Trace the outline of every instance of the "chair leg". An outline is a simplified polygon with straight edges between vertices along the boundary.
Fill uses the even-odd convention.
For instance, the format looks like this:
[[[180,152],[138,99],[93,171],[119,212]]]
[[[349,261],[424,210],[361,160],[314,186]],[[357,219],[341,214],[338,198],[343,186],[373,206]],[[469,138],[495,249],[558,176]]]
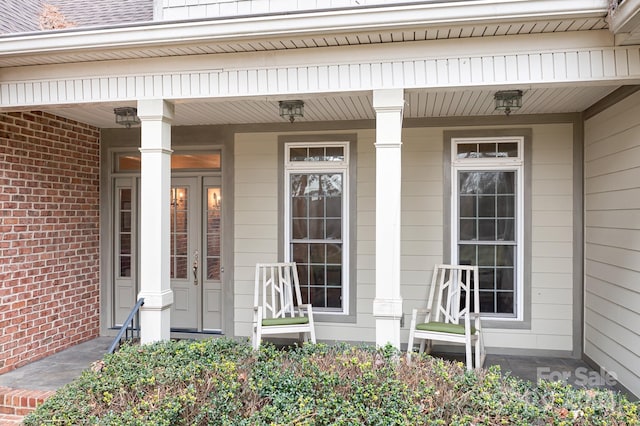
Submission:
[[[467,370],[472,370],[473,368],[472,352],[471,347],[471,341],[469,337],[465,343],[466,360],[466,364]]]
[[[409,338],[407,346],[407,352],[406,356],[407,364],[411,364],[411,358],[413,350],[414,340],[414,333],[412,329],[409,334]]]

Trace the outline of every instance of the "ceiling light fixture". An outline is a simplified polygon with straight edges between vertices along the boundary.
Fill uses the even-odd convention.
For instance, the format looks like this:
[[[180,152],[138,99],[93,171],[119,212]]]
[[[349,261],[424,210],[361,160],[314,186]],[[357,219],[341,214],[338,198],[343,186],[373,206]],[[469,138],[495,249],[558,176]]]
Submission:
[[[505,91],[500,91],[496,92],[494,96],[495,104],[495,110],[503,111],[507,116],[513,111],[520,109],[522,106],[522,98],[523,92],[520,90],[509,90]]]
[[[137,114],[137,109],[133,107],[117,107],[119,108],[114,108],[115,120],[116,123],[124,126],[129,128],[133,125],[140,125],[140,120]]]
[[[287,100],[285,101],[279,101],[279,115],[283,118],[288,119],[292,124],[297,117],[304,117],[304,102],[301,100]]]

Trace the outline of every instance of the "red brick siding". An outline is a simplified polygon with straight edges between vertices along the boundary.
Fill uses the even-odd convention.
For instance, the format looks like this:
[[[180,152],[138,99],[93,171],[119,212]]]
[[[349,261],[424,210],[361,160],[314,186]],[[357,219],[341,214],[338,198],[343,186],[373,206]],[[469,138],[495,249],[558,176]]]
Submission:
[[[0,113],[0,374],[99,335],[99,129],[42,112],[21,112],[17,113]]]

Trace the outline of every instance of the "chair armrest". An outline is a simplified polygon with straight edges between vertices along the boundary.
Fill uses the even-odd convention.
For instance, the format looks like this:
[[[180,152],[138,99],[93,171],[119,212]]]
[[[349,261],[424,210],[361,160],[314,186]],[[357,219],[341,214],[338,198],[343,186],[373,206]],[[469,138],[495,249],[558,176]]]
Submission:
[[[302,310],[306,310],[307,313],[312,314],[312,305],[310,304],[301,304],[297,306],[298,313],[302,314]]]

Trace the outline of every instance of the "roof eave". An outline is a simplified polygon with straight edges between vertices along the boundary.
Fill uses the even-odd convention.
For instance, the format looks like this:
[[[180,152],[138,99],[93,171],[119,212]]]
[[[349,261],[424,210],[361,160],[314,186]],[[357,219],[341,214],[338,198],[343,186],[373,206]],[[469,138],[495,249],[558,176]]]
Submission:
[[[106,28],[93,28],[11,35],[0,37],[0,57],[23,56],[43,54],[65,54],[97,49],[131,49],[192,43],[200,43],[345,32],[371,31],[376,29],[409,28],[418,26],[457,25],[468,23],[515,21],[575,17],[604,17],[608,9],[608,0],[467,0],[469,1],[408,4],[393,6],[340,9],[295,13],[246,16],[222,19],[193,20],[176,22],[158,22]]]

